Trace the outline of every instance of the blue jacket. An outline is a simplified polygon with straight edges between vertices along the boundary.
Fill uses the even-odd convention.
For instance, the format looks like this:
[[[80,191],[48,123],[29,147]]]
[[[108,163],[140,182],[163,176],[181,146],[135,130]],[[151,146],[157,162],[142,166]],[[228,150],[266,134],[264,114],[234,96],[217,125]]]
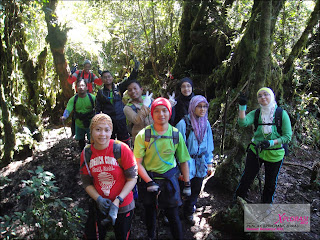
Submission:
[[[207,121],[207,130],[203,139],[200,145],[199,145],[195,135],[193,131],[191,131],[186,142],[186,122],[182,118],[176,126],[183,136],[187,146],[191,158],[188,162],[189,166],[189,171],[190,179],[197,177],[202,178],[207,175],[207,165],[212,163],[213,159],[213,154],[214,146],[212,132],[211,127],[209,121]],[[188,116],[189,120],[190,118],[189,114]]]

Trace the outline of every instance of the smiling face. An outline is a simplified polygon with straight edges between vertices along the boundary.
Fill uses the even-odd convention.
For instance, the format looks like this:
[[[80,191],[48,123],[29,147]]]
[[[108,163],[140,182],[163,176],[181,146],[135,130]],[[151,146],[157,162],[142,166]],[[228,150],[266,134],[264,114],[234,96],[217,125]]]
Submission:
[[[139,100],[141,97],[143,89],[139,86],[140,85],[136,83],[134,82],[130,84],[127,89],[128,90],[128,94],[131,99],[134,100]]]
[[[195,111],[195,115],[198,117],[204,117],[206,114],[208,109],[208,105],[204,102],[201,102],[196,106]]]
[[[188,82],[183,82],[181,85],[181,93],[186,97],[192,94],[192,85]]]
[[[113,78],[110,72],[105,72],[101,77],[102,80],[105,85],[111,85],[113,82]]]
[[[163,125],[168,123],[170,117],[170,113],[167,107],[163,105],[159,105],[155,107],[153,111],[153,116],[154,124]]]
[[[107,147],[108,147],[109,141],[111,137],[112,133],[112,129],[106,122],[106,121],[101,120],[92,128],[91,135],[94,142],[94,147],[99,150],[104,149]]]
[[[271,101],[271,96],[267,91],[263,90],[262,90],[258,93],[257,97],[258,99],[258,103],[262,105],[263,106],[267,106]]]

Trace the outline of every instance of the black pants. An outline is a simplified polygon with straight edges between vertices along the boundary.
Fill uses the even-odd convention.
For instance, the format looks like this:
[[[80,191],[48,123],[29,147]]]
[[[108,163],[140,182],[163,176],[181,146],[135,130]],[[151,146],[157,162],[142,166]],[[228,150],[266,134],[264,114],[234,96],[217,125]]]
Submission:
[[[113,130],[112,134],[111,139],[116,139],[121,141],[125,143],[130,146],[130,137],[127,128],[126,122],[126,118],[118,120],[115,119],[112,119],[113,125]]]
[[[85,235],[84,239],[104,240],[108,229],[111,227],[109,226],[102,226],[101,221],[107,217],[101,213],[98,209],[95,202],[90,200],[89,205],[89,213],[85,228]],[[130,232],[134,211],[132,210],[125,213],[118,213],[116,221],[113,227],[114,232],[117,240],[125,240],[130,239]]]
[[[182,225],[179,216],[179,207],[174,207],[170,208],[163,208],[165,216],[168,218],[171,233],[174,239],[183,239]],[[154,205],[144,205],[145,209],[145,217],[146,225],[148,233],[148,237],[151,239],[155,239],[155,233],[157,222],[157,207]]]
[[[248,152],[244,172],[241,178],[240,183],[236,191],[236,196],[239,196],[243,198],[247,197],[248,190],[254,179],[257,175],[260,168],[263,162],[265,169],[265,182],[263,191],[262,202],[265,203],[272,203],[274,194],[276,187],[278,175],[282,164],[283,160],[276,162],[271,162],[265,161],[261,159],[258,160],[256,155],[253,151],[249,149]]]
[[[191,184],[191,195],[185,198],[183,205],[183,210],[185,218],[186,217],[193,214],[195,212],[197,200],[201,190],[203,181],[204,178],[195,177],[190,180]]]

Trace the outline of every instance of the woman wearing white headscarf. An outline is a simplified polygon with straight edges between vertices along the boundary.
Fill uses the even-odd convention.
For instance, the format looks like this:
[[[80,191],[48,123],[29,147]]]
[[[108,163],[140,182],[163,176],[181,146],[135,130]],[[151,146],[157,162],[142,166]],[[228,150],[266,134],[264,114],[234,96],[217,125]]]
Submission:
[[[258,120],[258,125],[250,144],[248,150],[244,173],[243,174],[238,187],[236,191],[236,195],[246,199],[248,189],[258,173],[263,162],[265,169],[265,182],[262,197],[262,203],[272,203],[276,186],[278,176],[283,160],[285,154],[285,150],[283,144],[287,143],[291,140],[292,132],[290,119],[287,112],[283,109],[282,114],[282,127],[281,125],[282,134],[278,133],[276,124],[275,123],[275,116],[277,105],[273,91],[269,88],[265,87],[259,89],[257,93],[257,99],[260,106],[260,112]],[[238,122],[240,127],[246,127],[253,124],[256,110],[251,111],[246,116],[245,112],[247,103],[246,98],[240,98],[239,104],[239,117]],[[260,149],[258,155],[260,160],[257,160],[257,154],[256,149]]]

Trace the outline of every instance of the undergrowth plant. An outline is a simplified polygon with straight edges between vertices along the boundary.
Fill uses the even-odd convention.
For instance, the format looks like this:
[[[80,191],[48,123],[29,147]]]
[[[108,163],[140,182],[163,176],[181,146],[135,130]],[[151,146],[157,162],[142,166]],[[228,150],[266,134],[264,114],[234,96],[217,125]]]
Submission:
[[[60,189],[54,185],[56,181],[53,180],[55,176],[51,172],[45,171],[39,165],[35,171],[29,170],[29,172],[34,176],[29,180],[21,180],[24,186],[21,191],[20,196],[26,196],[29,200],[29,204],[26,210],[22,212],[16,212],[11,216],[6,215],[0,218],[1,222],[1,233],[0,238],[8,239],[17,238],[21,238],[20,233],[21,227],[27,229],[29,235],[34,239],[78,239],[78,236],[83,228],[83,225],[81,219],[84,215],[84,210],[76,207],[69,208],[66,202],[73,200],[67,197],[60,199],[53,195]]]

